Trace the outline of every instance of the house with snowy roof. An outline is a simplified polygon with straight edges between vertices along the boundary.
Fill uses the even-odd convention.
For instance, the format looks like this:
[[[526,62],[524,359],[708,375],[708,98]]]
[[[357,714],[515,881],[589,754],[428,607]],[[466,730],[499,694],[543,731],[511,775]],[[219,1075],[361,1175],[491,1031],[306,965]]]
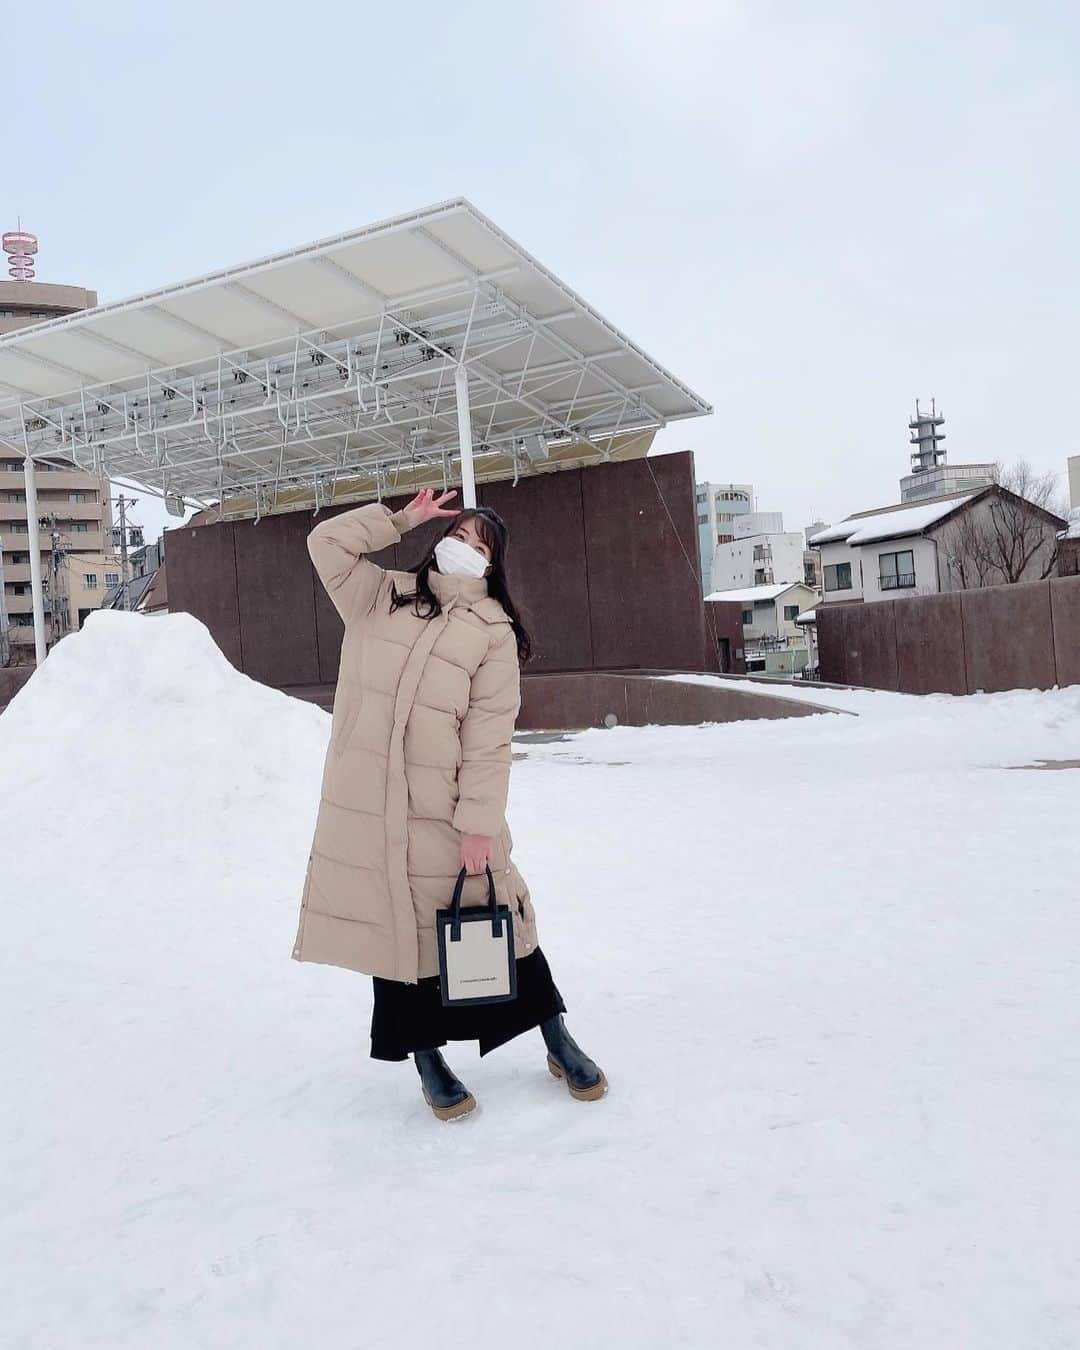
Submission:
[[[914,505],[907,503],[857,513],[812,535],[807,544],[821,554],[823,604],[876,601],[1041,579],[1052,573],[1057,553],[1057,535],[1066,524],[1061,518],[996,484],[974,491],[956,492]]]
[[[741,605],[742,615],[745,669],[749,673],[763,673],[773,675],[792,675],[804,668],[811,657],[804,629],[796,624],[797,617],[818,603],[818,593],[803,582],[787,582],[716,591],[705,597],[707,601],[737,602]]]

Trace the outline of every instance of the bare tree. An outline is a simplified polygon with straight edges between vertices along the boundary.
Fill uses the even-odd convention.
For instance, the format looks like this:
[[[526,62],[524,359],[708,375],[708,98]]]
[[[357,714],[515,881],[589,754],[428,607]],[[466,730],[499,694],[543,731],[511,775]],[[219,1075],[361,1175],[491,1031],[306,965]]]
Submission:
[[[987,495],[985,512],[966,508],[942,535],[949,566],[959,590],[996,584],[1014,584],[1024,579],[1044,579],[1054,571],[1058,550],[1057,533],[1064,510],[1063,501],[1054,473],[1037,474],[1023,458],[1007,468],[998,463],[995,469],[997,486],[1004,490]]]
[[[983,524],[971,510],[964,510],[954,519],[943,533],[942,540],[948,565],[958,589],[980,588],[989,584],[992,567]]]
[[[1029,565],[1045,547],[1039,579],[1044,579],[1053,571],[1058,553],[1057,531],[1063,527],[1064,506],[1054,473],[1036,474],[1026,460],[1021,459],[1007,470],[998,465],[997,480],[1007,492],[994,495],[990,503],[990,554],[993,564],[1001,573],[1008,584],[1014,584],[1023,578]],[[1057,517],[1057,522],[1047,519],[1048,514]]]

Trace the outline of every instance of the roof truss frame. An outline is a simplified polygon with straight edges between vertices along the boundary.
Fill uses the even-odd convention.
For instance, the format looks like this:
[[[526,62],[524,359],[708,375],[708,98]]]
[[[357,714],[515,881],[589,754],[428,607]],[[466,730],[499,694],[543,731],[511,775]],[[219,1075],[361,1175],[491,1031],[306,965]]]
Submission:
[[[468,203],[460,199],[269,258],[64,319],[50,320],[0,340],[0,363],[7,349],[20,362],[42,367],[54,392],[39,393],[4,380],[13,397],[0,403],[0,441],[30,458],[54,460],[136,484],[143,490],[200,502],[252,493],[275,502],[282,486],[307,485],[320,500],[327,480],[369,475],[379,484],[395,466],[427,464],[450,476],[459,447],[457,372],[465,370],[474,460],[512,461],[515,474],[544,454],[524,454],[526,438],[553,446],[579,442],[587,456],[603,460],[627,430],[662,427],[671,418],[712,411]],[[405,231],[432,255],[432,267],[414,252],[422,272],[445,279],[395,293],[350,270],[356,255],[347,251],[375,234],[388,239]],[[260,276],[298,261],[315,264],[342,293],[357,296],[346,320],[339,300],[333,324],[312,325],[316,304],[298,303],[303,286],[261,294]],[[163,360],[154,328],[94,327],[89,318],[134,311],[188,336],[198,355],[181,366]],[[436,233],[447,216],[466,217],[501,246],[481,265]],[[83,355],[67,334],[143,370],[117,378],[120,362],[86,359],[85,370],[114,372],[106,380],[88,378],[67,362]],[[590,355],[559,329],[582,318],[610,333],[611,343]],[[541,279],[549,299],[539,315],[506,292],[522,274]],[[250,308],[265,316],[267,340],[241,345],[229,331]],[[656,400],[673,389],[686,396],[686,406],[666,415]],[[217,306],[186,301],[216,287],[223,299]],[[72,387],[56,393],[57,376],[72,376]],[[628,356],[641,359],[614,371],[608,364]],[[482,252],[471,233],[466,246],[478,260]],[[36,340],[64,329],[60,343]]]

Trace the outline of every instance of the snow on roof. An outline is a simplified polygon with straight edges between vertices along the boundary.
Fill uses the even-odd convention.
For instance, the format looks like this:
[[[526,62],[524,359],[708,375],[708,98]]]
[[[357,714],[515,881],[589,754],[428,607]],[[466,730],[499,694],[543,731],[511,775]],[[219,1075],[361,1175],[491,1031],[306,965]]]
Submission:
[[[704,599],[714,601],[729,601],[745,603],[774,600],[783,594],[797,587],[808,589],[803,582],[793,582],[711,592]]]
[[[813,535],[807,542],[812,545],[845,541],[851,546],[901,535],[920,533],[971,500],[976,494],[972,493],[929,502],[899,509],[884,509],[877,513],[850,517]]]

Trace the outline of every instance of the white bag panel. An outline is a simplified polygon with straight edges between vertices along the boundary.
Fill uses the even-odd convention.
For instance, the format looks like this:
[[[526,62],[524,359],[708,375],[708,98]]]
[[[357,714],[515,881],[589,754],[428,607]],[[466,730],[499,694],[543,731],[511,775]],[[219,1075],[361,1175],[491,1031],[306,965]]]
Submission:
[[[445,934],[447,977],[447,994],[450,999],[470,999],[510,994],[510,982],[508,932],[509,926],[504,919],[500,937],[493,937],[491,921],[462,922],[460,941],[454,942],[449,928]]]

